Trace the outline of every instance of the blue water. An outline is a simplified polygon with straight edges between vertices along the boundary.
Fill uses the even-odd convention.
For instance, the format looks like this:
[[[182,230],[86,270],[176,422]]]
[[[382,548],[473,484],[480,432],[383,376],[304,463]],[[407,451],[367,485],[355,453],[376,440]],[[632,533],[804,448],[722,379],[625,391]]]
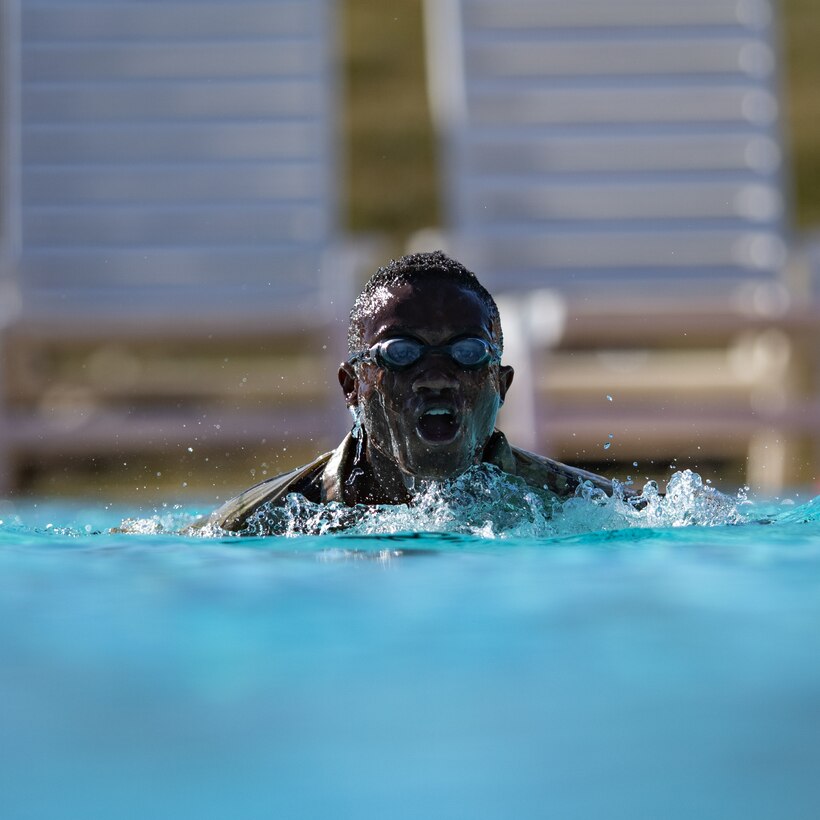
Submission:
[[[678,497],[631,511],[596,498],[578,498],[543,520],[530,510],[464,515],[439,494],[417,513],[376,511],[347,533],[291,537],[199,537],[181,534],[196,509],[123,510],[66,505],[0,505],[0,814],[4,818],[209,818],[817,818],[820,806],[820,498],[765,504],[712,498],[686,478]]]

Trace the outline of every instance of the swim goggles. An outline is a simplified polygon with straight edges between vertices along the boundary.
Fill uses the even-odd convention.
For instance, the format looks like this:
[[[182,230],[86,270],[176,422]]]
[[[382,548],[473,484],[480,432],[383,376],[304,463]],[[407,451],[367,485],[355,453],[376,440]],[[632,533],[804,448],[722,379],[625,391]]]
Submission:
[[[362,362],[378,365],[394,371],[406,369],[414,364],[425,355],[431,353],[445,353],[462,368],[469,370],[479,369],[492,361],[500,361],[501,355],[497,347],[481,338],[472,337],[462,338],[448,344],[439,346],[428,345],[411,338],[400,337],[382,341],[363,351],[354,354],[347,360],[352,364]]]

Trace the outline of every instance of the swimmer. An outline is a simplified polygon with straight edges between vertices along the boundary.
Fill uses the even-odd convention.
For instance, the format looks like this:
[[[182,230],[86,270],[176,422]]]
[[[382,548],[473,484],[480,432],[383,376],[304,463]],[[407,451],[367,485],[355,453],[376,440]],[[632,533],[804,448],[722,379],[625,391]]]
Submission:
[[[203,522],[230,531],[243,530],[249,517],[264,504],[282,505],[289,493],[298,493],[313,502],[341,502],[346,505],[407,504],[425,483],[455,478],[476,464],[488,463],[559,499],[572,496],[583,481],[611,494],[612,482],[596,475],[512,446],[494,422],[513,380],[513,367],[502,364],[503,336],[496,302],[472,272],[440,251],[409,255],[380,268],[367,282],[351,310],[348,338],[349,358],[339,366],[338,377],[346,403],[354,418],[354,427],[337,448],[306,465],[257,484],[221,506]]]

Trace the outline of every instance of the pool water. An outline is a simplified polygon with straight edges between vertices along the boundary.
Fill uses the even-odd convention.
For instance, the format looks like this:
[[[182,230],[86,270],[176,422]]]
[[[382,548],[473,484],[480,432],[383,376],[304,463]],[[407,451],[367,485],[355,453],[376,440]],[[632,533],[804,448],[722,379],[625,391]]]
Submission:
[[[586,495],[542,516],[537,506],[510,502],[497,518],[475,500],[491,485],[480,483],[465,513],[459,494],[433,493],[415,509],[371,511],[340,533],[325,525],[338,511],[294,510],[323,534],[288,537],[230,537],[219,533],[183,534],[198,510],[167,507],[156,510],[99,509],[67,504],[5,505],[0,508],[0,810],[3,819],[67,817],[224,818],[817,818],[820,809],[820,497],[765,504],[720,497],[684,474],[678,492],[638,510]]]

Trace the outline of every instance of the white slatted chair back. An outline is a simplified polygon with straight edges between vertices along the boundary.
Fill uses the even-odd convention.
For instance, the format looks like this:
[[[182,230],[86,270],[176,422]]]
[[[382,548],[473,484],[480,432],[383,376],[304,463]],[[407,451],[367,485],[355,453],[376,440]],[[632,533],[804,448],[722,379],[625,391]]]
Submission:
[[[426,7],[430,92],[435,122],[443,138],[442,160],[448,235],[453,252],[481,273],[491,290],[551,287],[565,293],[659,289],[671,294],[725,294],[741,283],[777,278],[785,260],[786,218],[778,112],[774,21],[770,0],[579,0],[569,3],[556,0],[429,0]]]
[[[69,306],[93,303],[107,311],[142,312],[152,316],[173,311],[289,314],[321,310],[333,276],[326,255],[336,234],[336,104],[333,3],[328,0],[222,0],[150,3],[73,0],[54,3],[19,1],[20,85],[19,90],[20,174],[19,201],[7,205],[17,209],[20,239],[19,280],[26,306],[35,311],[64,310]]]

